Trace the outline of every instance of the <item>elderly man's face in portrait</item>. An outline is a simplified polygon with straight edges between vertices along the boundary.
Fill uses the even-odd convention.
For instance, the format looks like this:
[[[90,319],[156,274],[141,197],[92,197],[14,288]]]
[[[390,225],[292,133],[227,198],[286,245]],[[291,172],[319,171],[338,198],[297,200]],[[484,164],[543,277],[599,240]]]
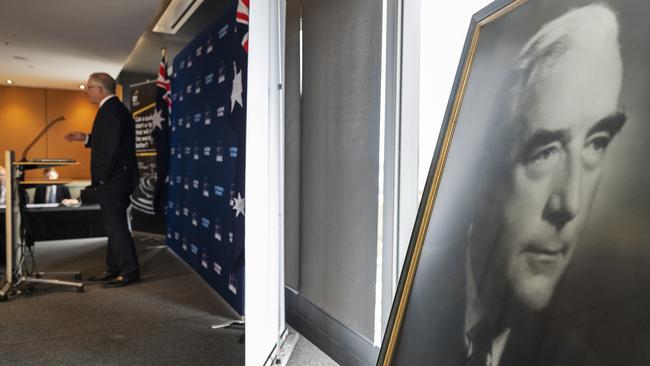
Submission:
[[[609,143],[625,122],[625,116],[617,111],[621,80],[621,63],[618,49],[612,49],[610,55],[595,60],[590,52],[570,51],[534,70],[521,96],[519,110],[513,123],[517,123],[519,132],[512,155],[512,167],[505,178],[509,183],[502,204],[500,232],[497,241],[497,255],[504,268],[502,273],[518,303],[530,310],[541,310],[548,304],[557,283],[571,258],[589,213],[602,172],[604,159]]]

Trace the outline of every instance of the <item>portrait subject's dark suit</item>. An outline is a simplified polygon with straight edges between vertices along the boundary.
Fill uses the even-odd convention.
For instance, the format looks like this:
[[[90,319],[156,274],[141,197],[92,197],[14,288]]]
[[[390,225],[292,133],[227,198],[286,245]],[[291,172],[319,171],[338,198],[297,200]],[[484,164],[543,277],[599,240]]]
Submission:
[[[432,259],[435,263],[425,265],[421,263],[418,269],[427,270],[428,291],[411,292],[407,312],[414,312],[404,319],[392,364],[414,366],[425,365],[448,366],[475,366],[466,358],[465,334],[466,284],[464,244],[442,245],[429,257],[423,256],[420,260]],[[561,320],[546,311],[513,323],[498,365],[493,366],[571,366],[600,365],[592,350],[588,349],[582,341],[566,330]],[[413,289],[425,286],[414,284]]]
[[[34,203],[47,203],[47,191],[49,186],[43,186],[37,186],[35,190],[34,197]],[[54,202],[60,203],[63,199],[67,199],[71,198],[69,189],[64,185],[57,185],[54,200]]]
[[[134,191],[138,178],[137,163],[135,153],[135,123],[129,111],[117,97],[111,97],[99,108],[86,146],[91,148],[91,178],[92,186],[97,187],[102,219],[108,238],[108,245],[106,261],[107,265],[107,271],[115,275],[121,275],[128,279],[139,278],[139,266],[133,239],[129,230],[126,211],[130,203],[130,195]]]

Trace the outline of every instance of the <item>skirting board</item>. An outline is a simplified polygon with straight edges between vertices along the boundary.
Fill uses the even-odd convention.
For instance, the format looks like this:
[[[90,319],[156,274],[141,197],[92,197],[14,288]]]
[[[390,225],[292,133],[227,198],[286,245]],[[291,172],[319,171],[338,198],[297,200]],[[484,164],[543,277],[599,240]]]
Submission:
[[[380,350],[373,346],[371,342],[356,333],[338,321],[310,302],[300,294],[285,287],[285,303],[286,321],[303,336],[319,348],[330,357],[342,366],[375,365]]]

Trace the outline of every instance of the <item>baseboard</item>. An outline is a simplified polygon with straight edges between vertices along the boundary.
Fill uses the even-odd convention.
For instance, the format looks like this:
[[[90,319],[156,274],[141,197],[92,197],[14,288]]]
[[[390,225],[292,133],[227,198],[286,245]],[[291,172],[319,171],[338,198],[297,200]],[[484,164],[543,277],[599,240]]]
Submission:
[[[302,335],[314,344],[335,361],[343,366],[354,366],[361,365],[366,366],[375,365],[379,351],[372,343],[335,319],[302,296],[302,294],[285,288],[285,303],[286,321]]]

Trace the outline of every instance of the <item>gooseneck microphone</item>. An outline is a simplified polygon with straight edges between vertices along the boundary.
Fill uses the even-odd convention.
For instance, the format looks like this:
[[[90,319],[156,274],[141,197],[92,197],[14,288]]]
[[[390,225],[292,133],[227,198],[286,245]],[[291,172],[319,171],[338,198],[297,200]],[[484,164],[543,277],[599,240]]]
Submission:
[[[22,155],[21,160],[22,162],[27,161],[26,158],[27,154],[29,151],[38,141],[53,125],[61,121],[65,120],[64,116],[59,116],[53,120],[48,123],[45,127],[34,139],[25,149]]]

